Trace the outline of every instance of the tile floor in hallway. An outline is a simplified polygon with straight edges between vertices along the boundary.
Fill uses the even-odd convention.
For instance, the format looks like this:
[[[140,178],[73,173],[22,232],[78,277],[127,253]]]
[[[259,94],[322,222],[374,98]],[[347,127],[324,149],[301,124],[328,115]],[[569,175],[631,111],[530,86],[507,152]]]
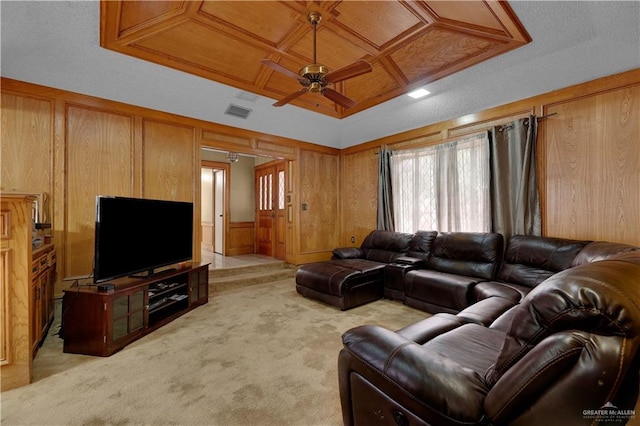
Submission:
[[[250,254],[234,256],[225,256],[206,250],[202,250],[201,259],[202,263],[210,263],[209,269],[217,269],[234,268],[253,265],[277,262],[281,262],[273,257],[255,254]]]

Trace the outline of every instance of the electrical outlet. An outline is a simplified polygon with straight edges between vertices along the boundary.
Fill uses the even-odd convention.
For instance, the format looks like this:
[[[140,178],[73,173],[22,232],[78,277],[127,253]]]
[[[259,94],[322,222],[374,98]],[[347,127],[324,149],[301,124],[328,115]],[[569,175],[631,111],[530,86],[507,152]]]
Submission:
[[[352,236],[351,239],[351,243],[355,243],[355,236]]]

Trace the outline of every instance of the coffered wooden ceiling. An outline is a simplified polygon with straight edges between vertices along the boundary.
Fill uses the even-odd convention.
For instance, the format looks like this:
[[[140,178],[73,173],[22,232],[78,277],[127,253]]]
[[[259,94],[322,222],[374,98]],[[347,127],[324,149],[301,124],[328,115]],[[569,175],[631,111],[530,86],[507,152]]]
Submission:
[[[261,64],[261,59],[270,59],[295,72],[313,62],[313,28],[307,20],[308,11],[319,11],[323,18],[317,30],[317,62],[332,69],[339,69],[362,58],[373,66],[373,72],[332,85],[334,89],[355,100],[357,105],[349,109],[343,109],[319,94],[308,93],[296,99],[292,104],[335,117],[342,118],[371,107],[426,84],[528,43],[531,39],[509,5],[503,1],[235,1],[103,1],[101,5],[101,46],[112,50],[190,73],[250,92],[278,100],[302,88],[298,82]]]

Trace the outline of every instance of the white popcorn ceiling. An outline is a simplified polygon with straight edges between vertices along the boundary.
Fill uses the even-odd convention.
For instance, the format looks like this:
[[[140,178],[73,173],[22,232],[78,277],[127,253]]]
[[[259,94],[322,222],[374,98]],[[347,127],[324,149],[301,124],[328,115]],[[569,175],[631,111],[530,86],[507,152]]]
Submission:
[[[4,77],[34,83],[204,120],[338,148],[344,148],[404,131],[455,118],[597,78],[640,67],[640,1],[510,1],[511,6],[534,41],[529,44],[428,85],[431,96],[417,100],[401,96],[341,120],[289,105],[281,108],[271,107],[274,100],[260,96],[253,102],[238,89],[101,48],[99,44],[99,1],[11,1],[1,0],[0,5],[1,29],[0,74]],[[230,103],[251,109],[251,116],[245,120],[223,114]]]

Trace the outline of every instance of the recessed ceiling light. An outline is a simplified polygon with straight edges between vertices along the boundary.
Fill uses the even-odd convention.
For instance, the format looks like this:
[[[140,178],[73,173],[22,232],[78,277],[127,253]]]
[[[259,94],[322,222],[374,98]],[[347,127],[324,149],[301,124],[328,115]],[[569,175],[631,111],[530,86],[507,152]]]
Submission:
[[[241,92],[236,95],[236,98],[251,102],[255,102],[258,98],[258,96],[254,94],[246,92]]]
[[[409,96],[413,98],[416,99],[429,95],[430,93],[428,90],[421,88],[419,89],[418,89],[408,93],[408,97]]]

